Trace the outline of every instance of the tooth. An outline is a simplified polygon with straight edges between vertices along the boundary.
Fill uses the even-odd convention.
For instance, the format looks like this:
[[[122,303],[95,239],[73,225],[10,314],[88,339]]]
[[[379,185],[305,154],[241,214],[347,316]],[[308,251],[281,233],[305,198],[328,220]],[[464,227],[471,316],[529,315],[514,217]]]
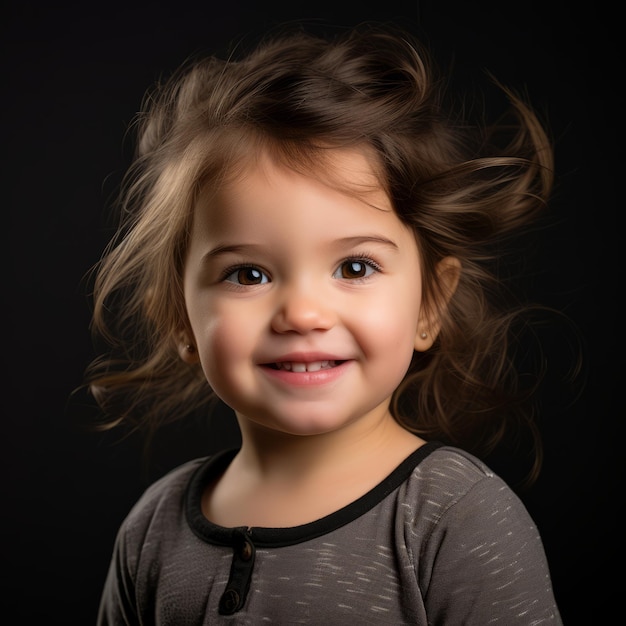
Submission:
[[[291,371],[299,373],[307,372],[316,372],[322,369],[329,369],[336,366],[336,361],[332,360],[322,360],[308,363],[302,362],[287,362],[285,361],[276,363],[276,368],[280,370]]]

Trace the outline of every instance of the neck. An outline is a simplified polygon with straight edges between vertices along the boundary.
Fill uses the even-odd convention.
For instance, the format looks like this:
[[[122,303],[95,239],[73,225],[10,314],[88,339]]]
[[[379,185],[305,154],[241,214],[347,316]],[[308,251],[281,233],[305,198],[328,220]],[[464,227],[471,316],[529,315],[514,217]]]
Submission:
[[[266,428],[238,414],[242,435],[242,447],[222,476],[205,491],[203,510],[207,518],[218,524],[231,527],[244,525],[273,527],[294,526],[313,521],[340,509],[373,488],[424,442],[401,427],[385,409],[372,418],[365,419],[331,432],[313,435],[293,435]]]
[[[324,476],[338,476],[359,472],[371,465],[372,459],[376,459],[379,467],[387,460],[390,470],[419,446],[422,441],[399,425],[385,407],[367,420],[352,424],[331,432],[312,435],[295,435],[266,428],[238,415],[242,436],[242,446],[238,458],[241,467],[252,473],[262,482],[293,483],[305,482]]]

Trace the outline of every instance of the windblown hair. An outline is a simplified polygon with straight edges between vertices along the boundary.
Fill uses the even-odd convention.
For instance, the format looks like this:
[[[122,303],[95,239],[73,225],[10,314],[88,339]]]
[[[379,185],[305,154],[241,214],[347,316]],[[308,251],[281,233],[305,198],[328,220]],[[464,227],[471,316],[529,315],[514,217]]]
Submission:
[[[443,311],[441,330],[433,347],[425,353],[416,353],[407,376],[393,398],[393,416],[408,429],[427,438],[435,438],[488,454],[512,426],[532,422],[522,400],[531,391],[519,382],[514,346],[524,308],[508,301],[496,268],[513,234],[524,231],[545,206],[551,192],[553,173],[551,142],[538,117],[520,96],[497,84],[509,105],[507,114],[494,123],[471,117],[465,106],[455,106],[427,48],[406,33],[365,25],[325,38],[300,30],[267,36],[257,48],[225,60],[214,57],[191,61],[167,80],[150,91],[136,121],[138,153],[121,188],[122,221],[94,272],[92,332],[108,346],[86,371],[87,386],[103,410],[106,428],[122,423],[155,428],[208,406],[213,394],[199,366],[185,364],[176,352],[181,332],[189,330],[182,279],[195,201],[200,189],[216,188],[261,150],[268,150],[288,167],[325,178],[324,155],[329,147],[363,148],[369,156],[399,218],[413,229],[421,255],[424,307]],[[436,273],[437,262],[450,255],[462,264],[458,285],[448,303]],[[540,440],[536,437],[536,455],[540,458]]]

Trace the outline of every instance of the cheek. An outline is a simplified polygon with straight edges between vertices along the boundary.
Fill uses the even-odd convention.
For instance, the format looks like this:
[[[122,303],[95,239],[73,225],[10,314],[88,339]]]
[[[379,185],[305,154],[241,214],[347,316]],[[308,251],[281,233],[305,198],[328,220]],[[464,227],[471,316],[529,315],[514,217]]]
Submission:
[[[263,329],[262,315],[254,314],[258,307],[246,307],[239,303],[232,307],[208,307],[204,309],[200,320],[192,320],[202,369],[210,387],[220,399],[230,406],[236,406],[241,397],[256,389],[256,382],[252,365]]]
[[[252,340],[250,326],[246,324],[235,315],[221,315],[210,312],[206,317],[203,326],[195,329],[199,353],[203,369],[210,383],[216,377],[221,378],[233,364],[250,354]]]
[[[421,300],[418,286],[401,283],[396,285],[385,293],[379,293],[375,299],[355,313],[354,321],[356,326],[360,327],[364,337],[369,337],[368,342],[374,346],[381,347],[387,346],[395,351],[400,349],[412,354],[416,334],[419,322]]]
[[[397,316],[384,320],[378,319],[370,325],[371,330],[368,334],[365,348],[370,350],[371,354],[375,356],[391,370],[403,370],[408,367],[414,351],[415,341],[415,322],[412,318]]]
[[[380,294],[375,303],[364,315],[363,329],[368,328],[364,349],[376,354],[381,372],[381,376],[399,384],[406,374],[414,354],[416,337],[419,327],[421,304],[420,280],[415,281],[412,273],[408,279],[398,281],[384,294]]]

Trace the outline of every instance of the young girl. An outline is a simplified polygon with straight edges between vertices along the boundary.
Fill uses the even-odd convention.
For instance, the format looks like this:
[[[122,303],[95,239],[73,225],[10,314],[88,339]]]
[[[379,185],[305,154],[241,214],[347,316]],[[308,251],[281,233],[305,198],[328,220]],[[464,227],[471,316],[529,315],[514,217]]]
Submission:
[[[241,448],[188,462],[167,474],[146,491],[121,525],[101,602],[98,624],[488,624],[561,624],[542,543],[532,519],[512,489],[473,454],[489,451],[525,418],[510,340],[519,311],[501,306],[494,269],[501,260],[502,244],[545,206],[552,182],[552,150],[538,119],[519,97],[507,91],[514,117],[496,129],[451,112],[428,53],[408,35],[369,24],[326,39],[301,31],[273,35],[241,58],[196,60],[150,94],[139,120],[138,156],[125,184],[123,223],[99,265],[94,294],[94,329],[112,348],[88,370],[88,383],[112,426],[120,422],[151,427],[198,409],[217,396],[234,410],[241,433]]]

